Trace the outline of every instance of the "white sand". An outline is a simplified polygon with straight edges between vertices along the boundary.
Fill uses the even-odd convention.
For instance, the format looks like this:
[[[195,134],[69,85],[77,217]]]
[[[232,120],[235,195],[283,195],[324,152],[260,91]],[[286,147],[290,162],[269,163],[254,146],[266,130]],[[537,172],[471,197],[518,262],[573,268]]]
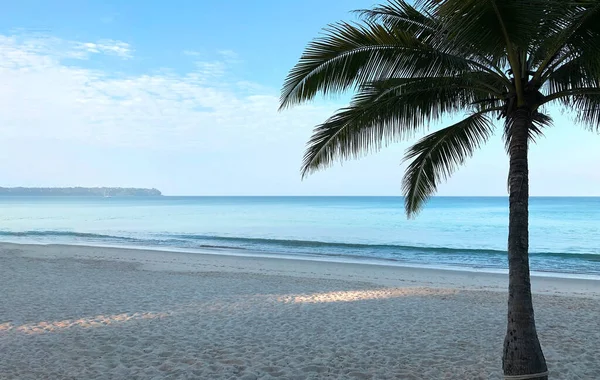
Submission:
[[[0,244],[0,379],[453,379],[501,379],[501,355],[506,313],[506,275],[352,264],[100,248]],[[600,281],[537,277],[533,279],[538,330],[553,379],[600,379]]]

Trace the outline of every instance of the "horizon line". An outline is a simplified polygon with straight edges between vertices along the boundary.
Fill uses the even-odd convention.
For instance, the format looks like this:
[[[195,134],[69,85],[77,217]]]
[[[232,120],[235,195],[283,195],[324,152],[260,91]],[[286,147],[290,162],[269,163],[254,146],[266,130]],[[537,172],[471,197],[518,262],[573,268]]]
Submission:
[[[404,198],[404,195],[216,195],[212,194],[204,195],[191,195],[163,194],[162,197],[232,197],[230,198],[239,197],[316,197],[391,197]],[[508,198],[510,195],[436,195],[429,198],[463,198],[467,197],[472,198]],[[600,198],[600,194],[598,195],[530,195],[529,198]]]

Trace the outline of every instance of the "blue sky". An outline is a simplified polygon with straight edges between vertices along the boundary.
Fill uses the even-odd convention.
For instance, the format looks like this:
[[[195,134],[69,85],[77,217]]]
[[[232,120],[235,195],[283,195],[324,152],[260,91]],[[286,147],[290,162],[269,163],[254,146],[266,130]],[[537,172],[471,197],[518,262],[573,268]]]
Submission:
[[[342,19],[354,19],[349,10],[369,7],[374,3],[370,0],[324,1],[261,0],[257,1],[171,1],[149,2],[133,0],[129,1],[37,1],[25,0],[10,3],[3,7],[0,23],[4,32],[10,32],[16,28],[22,28],[28,31],[46,33],[62,39],[89,41],[104,39],[127,42],[135,51],[135,58],[112,65],[125,73],[139,74],[154,70],[159,67],[166,67],[179,71],[192,70],[191,59],[182,59],[182,53],[188,51],[198,52],[204,60],[219,60],[218,51],[234,51],[245,63],[232,69],[233,74],[278,89],[289,68],[294,64],[306,43],[317,35],[326,24]],[[93,67],[108,63],[88,62]]]
[[[138,186],[157,187],[167,194],[250,195],[400,195],[401,160],[408,143],[397,144],[367,158],[339,165],[300,181],[299,168],[305,143],[314,127],[344,103],[345,98],[319,101],[281,113],[276,110],[281,83],[307,43],[328,23],[355,18],[348,11],[372,6],[373,0],[319,1],[180,1],[158,2],[126,1],[22,1],[5,3],[0,18],[0,99],[3,105],[0,115],[0,186]],[[552,109],[556,125],[531,151],[531,192],[535,195],[600,195],[600,174],[595,168],[600,162],[600,137],[572,124],[570,117]],[[440,195],[505,195],[507,162],[499,134],[447,183],[440,188]],[[461,115],[444,120],[447,125]]]

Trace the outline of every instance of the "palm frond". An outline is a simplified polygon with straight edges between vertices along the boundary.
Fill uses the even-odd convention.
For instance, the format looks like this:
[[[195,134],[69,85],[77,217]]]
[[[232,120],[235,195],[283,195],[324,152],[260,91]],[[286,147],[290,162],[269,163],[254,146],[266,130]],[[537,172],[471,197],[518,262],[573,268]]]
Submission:
[[[377,5],[371,9],[363,9],[355,11],[363,18],[371,22],[380,22],[392,29],[402,29],[410,32],[418,38],[422,40],[426,40],[430,36],[438,31],[436,20],[422,13],[411,5],[402,0],[391,0],[386,4]]]
[[[553,119],[549,116],[541,112],[536,111],[531,114],[531,123],[528,131],[529,141],[531,142],[535,142],[537,138],[544,136],[543,129],[553,126]],[[506,151],[509,152],[510,141],[512,134],[512,130],[514,121],[510,116],[506,118],[504,125],[504,132],[503,137]]]
[[[438,120],[443,116],[469,107],[478,100],[493,97],[485,88],[471,87],[472,83],[467,79],[459,77],[442,77],[438,78],[399,78],[365,84],[355,96],[350,106],[342,109],[324,123],[316,127],[308,143],[301,170],[303,176],[330,165],[337,159],[342,160],[361,157],[370,152],[379,150],[382,146],[411,136],[417,131],[426,128],[428,122]]]
[[[443,48],[448,45],[448,40],[453,45],[461,45],[468,46],[469,50],[490,58],[491,63],[498,67],[504,65],[508,65],[513,76],[517,104],[522,105],[526,104],[523,79],[528,71],[526,66],[527,54],[530,45],[540,33],[540,25],[546,21],[547,14],[546,7],[555,8],[557,0],[447,0],[443,1],[429,0],[422,0],[424,7],[437,17],[446,33],[438,38],[438,43],[433,45]]]
[[[447,0],[443,1],[431,0],[422,0],[418,2],[426,10],[440,18],[441,22],[449,34],[443,38],[453,40],[457,43],[466,43],[474,48],[493,56],[499,56],[506,55],[508,49],[519,48],[526,52],[528,47],[540,36],[540,28],[544,26],[544,32],[548,33],[552,31],[557,32],[561,26],[557,17],[560,15],[559,9],[564,9],[565,0]]]
[[[281,109],[311,99],[319,92],[326,95],[330,93],[341,92],[351,87],[378,80],[392,78],[451,76],[471,71],[476,67],[487,70],[486,67],[472,60],[441,50],[433,48],[406,31],[396,29],[392,30],[384,25],[369,23],[365,25],[352,25],[345,23],[340,23],[330,27],[326,36],[310,43],[298,63],[290,72],[284,83],[281,99]]]
[[[600,52],[598,52],[596,57],[592,56],[579,56],[575,57],[547,74],[544,85],[547,89],[549,93],[556,93],[581,88],[592,88],[597,87],[600,79]]]
[[[432,14],[416,8],[410,4],[403,0],[388,0],[388,3],[376,6],[372,9],[360,10],[357,11],[362,18],[370,22],[374,22],[381,23],[393,29],[398,29],[408,31],[420,40],[429,44],[433,43],[435,38],[441,35],[447,35],[448,33],[441,24],[439,18]],[[487,56],[481,55],[477,49],[473,49],[472,46],[463,44],[446,44],[442,50],[468,59],[478,64],[480,70],[492,72],[508,81],[501,68],[502,64],[498,65]]]
[[[540,112],[535,112],[532,119],[532,125],[529,132],[529,136],[531,141],[535,141],[537,137],[541,137],[544,136],[543,129],[553,126],[553,119],[549,116]]]
[[[558,49],[566,48],[573,52],[585,55],[596,53],[600,50],[600,24],[598,21],[600,18],[600,3],[596,0],[584,0],[580,1],[574,1],[575,7],[575,12],[569,12],[567,16],[570,24],[564,28],[561,35],[564,39]]]
[[[451,126],[432,133],[419,141],[407,151],[404,161],[412,160],[406,170],[402,186],[405,199],[405,208],[409,217],[413,216],[419,211],[430,196],[435,193],[440,182],[448,179],[450,175],[472,155],[474,151],[487,141],[493,132],[493,125],[487,114],[482,113],[476,113]]]
[[[600,133],[600,93],[576,95],[569,99],[569,103],[575,111],[576,118],[576,122],[581,124],[588,128],[590,131],[594,131]]]
[[[565,65],[550,77],[549,83],[549,87],[553,92],[544,97],[542,104],[558,101],[575,115],[575,122],[583,125],[592,131],[600,132],[600,76],[593,75],[583,70],[568,70]]]
[[[600,41],[598,37],[600,33],[600,28],[595,20],[600,16],[600,2],[593,0],[585,0],[581,1],[565,1],[560,8],[553,11],[559,16],[549,17],[543,22],[554,25],[553,32],[542,29],[537,41],[532,46],[532,67],[537,67],[534,78],[537,82],[560,62],[573,56],[580,55],[584,52],[589,53],[597,52],[600,47]]]

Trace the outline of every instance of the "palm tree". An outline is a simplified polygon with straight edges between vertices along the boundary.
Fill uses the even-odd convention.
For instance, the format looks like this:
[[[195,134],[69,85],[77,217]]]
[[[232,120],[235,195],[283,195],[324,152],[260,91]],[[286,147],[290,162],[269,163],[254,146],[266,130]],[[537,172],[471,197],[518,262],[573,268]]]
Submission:
[[[495,120],[502,120],[504,139],[510,162],[508,177],[509,211],[508,260],[509,265],[508,320],[503,356],[503,371],[507,378],[547,379],[547,367],[536,332],[530,282],[528,251],[528,144],[542,134],[543,129],[552,125],[552,120],[546,113],[545,106],[552,103],[575,109],[577,120],[592,130],[600,131],[600,0],[418,0],[414,7],[402,0],[391,0],[386,4],[357,12],[362,20],[357,23],[340,22],[329,26],[323,36],[309,43],[298,63],[289,73],[282,90],[281,109],[311,100],[316,96],[355,90],[351,103],[317,127],[308,143],[302,166],[302,176],[329,166],[337,159],[356,158],[427,129],[428,124],[460,111],[467,114],[464,120],[425,136],[407,151],[405,160],[409,161],[402,185],[407,215],[413,218],[440,184],[495,132]]]

